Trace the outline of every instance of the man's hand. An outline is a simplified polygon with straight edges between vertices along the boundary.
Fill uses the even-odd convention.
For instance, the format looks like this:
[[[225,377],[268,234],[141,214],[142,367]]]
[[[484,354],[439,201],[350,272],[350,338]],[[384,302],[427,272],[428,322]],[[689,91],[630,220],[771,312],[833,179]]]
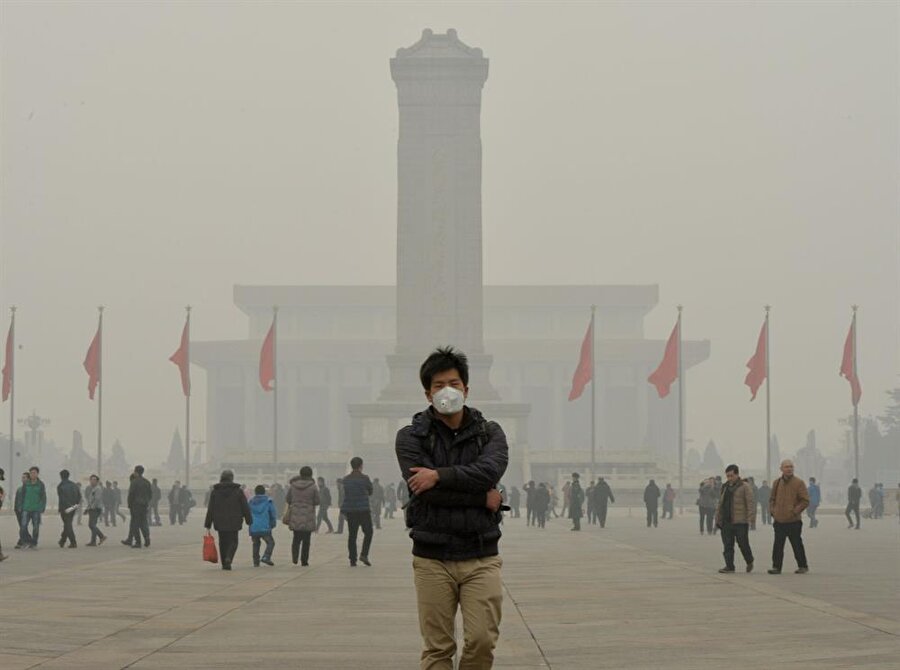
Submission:
[[[435,487],[439,480],[439,476],[436,470],[422,467],[414,467],[409,470],[413,473],[407,482],[409,487],[413,494],[417,495]]]
[[[502,504],[502,497],[498,490],[492,489],[486,493],[486,507],[492,512],[497,512]]]

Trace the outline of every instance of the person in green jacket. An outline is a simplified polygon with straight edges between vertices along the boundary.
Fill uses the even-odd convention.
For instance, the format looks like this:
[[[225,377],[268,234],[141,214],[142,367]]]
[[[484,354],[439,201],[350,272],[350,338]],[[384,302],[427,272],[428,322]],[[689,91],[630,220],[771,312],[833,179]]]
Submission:
[[[32,466],[29,470],[29,478],[23,485],[22,516],[20,531],[20,540],[23,546],[35,550],[38,542],[41,517],[46,508],[47,500],[45,484],[39,478],[40,470],[38,466]],[[29,533],[29,522],[32,527]]]

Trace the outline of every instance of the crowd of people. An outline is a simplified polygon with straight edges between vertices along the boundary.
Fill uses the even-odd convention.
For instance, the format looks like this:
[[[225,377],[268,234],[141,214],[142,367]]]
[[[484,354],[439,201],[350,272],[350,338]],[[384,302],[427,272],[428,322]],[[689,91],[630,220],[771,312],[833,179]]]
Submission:
[[[360,561],[370,565],[368,555],[373,529],[380,529],[382,520],[391,519],[408,504],[410,493],[405,481],[383,485],[377,477],[369,481],[365,504],[354,500],[356,471],[335,480],[338,513],[335,524],[330,517],[335,502],[323,476],[314,479],[308,467],[285,486],[279,484],[249,486],[223,482],[209,487],[204,500],[209,522],[213,493],[218,489],[237,489],[247,504],[247,514],[241,513],[247,524],[253,525],[253,565],[273,564],[274,539],[259,531],[271,507],[273,520],[270,532],[281,518],[293,533],[291,554],[294,564],[308,565],[312,533],[343,534],[347,524],[354,545],[360,529],[368,540],[357,557],[347,545],[351,566]],[[162,495],[157,479],[145,480],[142,466],[137,466],[130,477],[124,506],[130,514],[123,513],[123,490],[115,479],[103,482],[95,475],[90,475],[88,486],[72,481],[69,471],[61,470],[57,487],[57,507],[63,527],[58,543],[60,547],[77,548],[75,529],[86,515],[90,536],[87,547],[101,546],[108,538],[101,528],[116,527],[118,520],[129,521],[129,532],[122,544],[135,548],[150,547],[149,527],[163,525],[159,511]],[[522,488],[498,486],[511,518],[520,518],[524,494],[527,527],[544,528],[550,518],[562,518],[572,522],[571,531],[580,531],[582,518],[588,524],[606,528],[609,505],[616,501],[609,483],[601,476],[583,488],[578,473],[574,473],[559,489],[548,482],[528,481]],[[20,531],[14,549],[35,549],[38,545],[42,516],[47,508],[47,491],[37,465],[22,474],[13,505]],[[701,535],[718,535],[722,527],[720,520],[722,494],[728,482],[717,475],[700,481],[695,502]],[[844,512],[849,528],[860,529],[861,519],[883,519],[886,493],[882,483],[875,483],[868,491],[869,509],[860,509],[864,491],[855,478],[847,489],[847,504]],[[753,511],[747,515],[748,531],[756,530],[757,521],[765,526],[777,523],[772,517],[770,501],[772,490],[767,481],[758,486],[752,476],[743,479],[742,504]],[[663,519],[673,519],[677,493],[669,482],[662,490],[652,478],[642,492],[647,527],[658,527],[660,504]],[[169,525],[185,525],[196,502],[189,488],[176,479],[167,494]],[[810,477],[805,487],[809,498],[805,510],[810,530],[819,527],[817,512],[823,498],[816,477]],[[238,541],[226,529],[225,555],[233,557]],[[345,481],[349,479],[353,493],[347,507]],[[233,522],[220,524],[224,528],[234,526],[238,511],[233,508]],[[735,536],[739,546],[745,539],[740,532]],[[0,544],[0,561],[7,559]],[[261,543],[266,541],[266,549],[260,554]],[[0,507],[5,498],[0,487]],[[900,493],[896,495],[900,515]]]

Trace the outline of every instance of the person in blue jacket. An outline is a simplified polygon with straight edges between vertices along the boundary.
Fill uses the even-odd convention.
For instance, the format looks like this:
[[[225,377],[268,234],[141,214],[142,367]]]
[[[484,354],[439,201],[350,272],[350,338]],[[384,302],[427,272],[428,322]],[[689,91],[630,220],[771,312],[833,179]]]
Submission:
[[[252,520],[249,530],[252,541],[254,567],[259,567],[261,562],[274,567],[274,563],[271,559],[275,544],[272,532],[278,522],[273,499],[266,494],[265,486],[257,485],[254,490],[255,495],[248,501],[252,516]],[[260,555],[261,541],[265,541],[266,547],[261,558]]]
[[[810,528],[816,528],[818,525],[818,520],[816,517],[816,512],[818,507],[821,503],[821,493],[815,477],[810,477],[809,480],[808,492],[809,496],[809,505],[807,508],[807,512],[810,522]]]

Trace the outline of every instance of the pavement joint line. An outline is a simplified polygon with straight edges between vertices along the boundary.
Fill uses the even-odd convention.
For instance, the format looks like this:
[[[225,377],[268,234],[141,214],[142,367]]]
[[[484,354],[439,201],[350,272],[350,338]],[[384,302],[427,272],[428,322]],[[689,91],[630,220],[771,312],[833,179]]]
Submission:
[[[743,588],[831,616],[847,621],[868,629],[895,637],[900,637],[900,623],[876,616],[840,607],[813,597],[790,593],[769,585],[764,586],[738,578],[709,573],[707,570],[679,560],[622,542],[607,540],[616,545],[645,555],[666,564],[726,583],[737,585]]]
[[[122,666],[122,670],[132,667],[136,664],[170,647],[176,643],[194,634],[239,609],[254,602],[270,593],[323,568],[344,555],[342,551],[323,563],[315,566],[310,570],[302,571],[286,580],[277,583],[251,599],[237,604],[229,609],[210,619],[201,625],[157,648],[127,664]],[[241,581],[243,583],[261,578],[257,576]],[[148,621],[155,617],[151,617]]]
[[[518,603],[512,594],[506,581],[502,581],[503,587],[514,606],[522,622],[533,641],[535,646],[540,654],[544,664],[548,670],[552,670],[552,667],[546,654],[532,629],[524,615]]]
[[[75,649],[56,656],[44,659],[28,668],[37,668],[51,662],[55,662],[71,654],[78,653],[92,646],[103,642],[120,634],[125,631],[134,629],[178,609],[198,602],[205,598],[231,590],[237,585],[242,585],[257,580],[269,578],[264,571],[257,575],[241,579],[187,601],[172,606],[153,615],[127,625]],[[237,609],[297,579],[309,574],[322,566],[315,566],[312,570],[300,573],[278,583],[252,599],[238,604],[226,611],[210,619],[200,626],[189,631],[160,647],[121,667],[128,668],[146,658],[202,629]],[[194,547],[193,543],[185,544],[156,553],[172,553],[189,546]],[[140,560],[140,555],[133,558],[121,559],[121,561]]]
[[[175,552],[189,546],[196,546],[192,543],[184,543],[162,550],[155,551],[151,554],[132,555],[127,557],[111,558],[90,563],[81,564],[69,567],[57,568],[32,575],[17,577],[0,578],[0,588],[44,578],[64,575],[71,572],[86,571],[99,567],[106,567],[112,564],[123,563],[157,557]]]

